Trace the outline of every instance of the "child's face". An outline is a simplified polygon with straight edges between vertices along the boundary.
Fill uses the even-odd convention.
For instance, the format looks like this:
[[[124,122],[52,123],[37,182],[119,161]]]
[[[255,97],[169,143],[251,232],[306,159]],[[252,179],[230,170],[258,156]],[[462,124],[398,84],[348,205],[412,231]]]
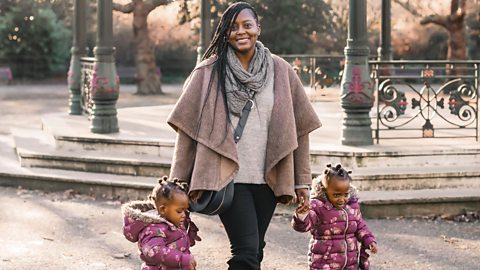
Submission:
[[[330,179],[330,180],[326,189],[327,198],[331,202],[334,207],[340,209],[344,208],[347,203],[349,198],[348,191],[350,186],[350,182],[347,180],[340,179],[334,177],[334,178]]]
[[[186,215],[186,211],[189,205],[188,198],[187,194],[176,192],[171,196],[173,196],[171,200],[161,202],[161,205],[158,205],[157,207],[159,214],[167,220],[175,225],[175,226],[180,227],[183,223],[185,219]]]

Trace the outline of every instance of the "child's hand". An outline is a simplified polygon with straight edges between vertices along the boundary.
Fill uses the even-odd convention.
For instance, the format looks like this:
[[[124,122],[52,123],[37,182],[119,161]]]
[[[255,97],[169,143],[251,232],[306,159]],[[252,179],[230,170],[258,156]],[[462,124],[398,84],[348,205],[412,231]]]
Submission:
[[[308,212],[309,210],[309,206],[304,205],[302,206],[298,206],[295,210],[296,213],[299,214],[304,214]]]
[[[191,258],[189,266],[189,270],[195,270],[197,265],[197,264],[192,254],[191,257]]]
[[[369,245],[369,249],[370,249],[372,253],[376,254],[378,251],[378,250],[377,246],[375,242],[373,242],[373,243]]]

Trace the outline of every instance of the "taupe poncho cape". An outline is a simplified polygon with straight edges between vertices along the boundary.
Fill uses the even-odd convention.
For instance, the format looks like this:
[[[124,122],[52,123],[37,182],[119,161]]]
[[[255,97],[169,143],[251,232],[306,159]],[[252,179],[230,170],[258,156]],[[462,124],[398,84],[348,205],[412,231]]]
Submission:
[[[218,190],[225,186],[234,176],[238,169],[237,149],[233,139],[233,128],[226,120],[226,112],[222,95],[216,95],[216,83],[212,84],[212,92],[207,96],[207,89],[215,58],[211,57],[197,66],[184,84],[183,93],[167,119],[168,124],[176,130],[177,136],[170,176],[189,182],[191,190]],[[276,196],[294,196],[294,185],[299,184],[311,184],[311,178],[308,134],[312,131],[321,126],[320,122],[310,102],[298,77],[288,63],[278,56],[272,55],[274,62],[274,102],[268,134],[265,169],[265,181],[272,189]],[[200,120],[200,128],[197,137],[196,128]],[[206,104],[202,111],[205,100]]]

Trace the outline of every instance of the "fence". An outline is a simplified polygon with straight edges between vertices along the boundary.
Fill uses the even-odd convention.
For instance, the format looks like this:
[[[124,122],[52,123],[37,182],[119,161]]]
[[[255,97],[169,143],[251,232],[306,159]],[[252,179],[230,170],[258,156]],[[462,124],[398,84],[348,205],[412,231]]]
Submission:
[[[375,88],[377,95],[375,139],[378,143],[382,134],[382,139],[417,138],[450,138],[473,137],[478,141],[478,107],[479,71],[480,61],[370,61],[372,77],[375,81]]]

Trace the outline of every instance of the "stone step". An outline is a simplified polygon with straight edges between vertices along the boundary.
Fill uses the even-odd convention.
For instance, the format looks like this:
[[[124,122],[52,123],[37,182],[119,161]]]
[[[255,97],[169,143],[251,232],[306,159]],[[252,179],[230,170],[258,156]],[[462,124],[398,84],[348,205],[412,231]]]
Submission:
[[[80,171],[102,173],[141,176],[160,177],[168,174],[171,160],[172,158],[133,153],[128,155],[123,154],[92,151],[70,151],[63,149],[57,149],[48,135],[41,131],[17,129],[13,131],[13,138],[16,152],[22,167],[34,167]],[[28,137],[24,135],[28,133]]]
[[[125,176],[95,173],[79,172],[38,168],[31,168],[27,171],[4,172],[0,171],[0,186],[20,187],[30,189],[38,189],[48,191],[60,191],[71,190],[75,193],[91,195],[98,198],[113,199],[118,199],[122,201],[145,199],[156,183],[156,179],[151,177]],[[457,215],[467,210],[480,210],[480,188],[452,188],[450,189],[433,189],[390,191],[360,191],[360,200],[363,216],[367,218],[388,218],[419,216]],[[276,214],[291,215],[294,210],[294,206],[277,205]]]
[[[351,175],[353,180],[353,183],[358,189],[366,191],[389,190],[411,190],[445,188],[466,188],[470,187],[475,188],[480,188],[480,167],[466,166],[410,166],[409,168],[391,167],[381,168],[357,168],[353,170]],[[312,176],[317,177],[323,173],[324,167],[318,167],[312,166]]]
[[[60,114],[47,114],[42,117],[42,129],[55,139],[56,148],[71,151],[90,151],[114,153],[125,154],[141,154],[171,157],[173,153],[175,134],[173,130],[163,121],[157,120],[158,124],[154,126],[155,121],[150,119],[147,123],[147,119],[157,116],[159,114],[164,116],[165,111],[160,111],[150,108],[144,109],[149,113],[136,113],[137,119],[130,119],[133,117],[129,114],[130,108],[119,110],[119,114],[123,115],[122,121],[119,123],[121,127],[120,132],[112,134],[94,134],[89,131],[89,121],[83,116],[75,116]]]
[[[359,200],[361,207],[363,217],[370,218],[388,218],[411,217],[433,217],[443,215],[448,216],[461,214],[466,211],[474,211],[478,212],[480,208],[480,188],[447,188],[445,189],[431,189],[411,190],[389,191],[363,191],[359,192]],[[295,205],[277,205],[276,214],[287,215],[291,215],[295,209]]]
[[[154,156],[172,157],[174,147],[175,133],[165,120],[172,106],[152,106],[154,107],[126,108],[119,110],[120,132],[113,134],[92,134],[89,130],[89,121],[83,116],[73,116],[62,114],[47,114],[42,117],[42,124],[43,130],[55,139],[56,148],[69,151],[79,151],[117,153],[121,155],[142,154]],[[346,146],[328,142],[322,143],[318,141],[325,136],[318,133],[323,129],[319,129],[311,134],[311,161],[313,166],[323,166],[327,163],[341,163],[346,167],[353,169],[360,168],[387,168],[394,167],[407,168],[413,166],[460,166],[467,165],[480,167],[480,144],[470,140],[440,141],[430,140],[421,142],[412,140],[400,140],[396,143],[384,142],[380,145],[376,144],[367,146]]]
[[[439,145],[426,145],[408,146],[403,144],[395,145],[374,145],[362,147],[352,147],[340,145],[322,144],[311,144],[311,161],[313,166],[323,166],[327,163],[340,163],[346,167],[353,169],[360,168],[388,168],[392,167],[407,168],[414,166],[475,166],[480,167],[480,144],[476,143],[465,144]]]
[[[0,169],[0,186],[20,187],[30,189],[36,189],[48,191],[60,191],[71,190],[76,193],[90,195],[98,198],[117,199],[124,201],[130,200],[145,199],[155,185],[157,180],[153,177],[128,176],[85,172],[39,168],[17,169],[12,171]]]
[[[389,191],[365,191],[360,193],[360,200],[363,216],[371,218],[418,216],[456,215],[464,213],[467,210],[478,212],[480,208],[480,188],[449,188],[445,189],[427,189],[411,190]]]
[[[148,177],[108,174],[65,170],[41,168],[21,167],[14,152],[13,147],[13,140],[0,136],[0,186],[6,186],[53,191],[72,190],[76,193],[87,194],[100,198],[106,198],[119,199],[123,201],[138,199],[145,199],[156,183],[156,177]],[[480,188],[445,188],[443,189],[399,190],[377,191],[360,191],[360,199],[364,216],[372,218],[379,217],[394,217],[425,215],[458,214],[467,209],[480,209]],[[294,210],[293,206],[278,205],[276,214],[291,215]]]
[[[171,158],[160,156],[134,153],[127,155],[123,153],[111,153],[104,151],[75,151],[56,148],[56,140],[52,143],[53,139],[47,133],[37,130],[18,130],[13,130],[16,151],[22,167],[35,167],[103,173],[158,177],[169,174]],[[367,167],[354,168],[352,176],[355,184],[360,190],[394,190],[417,189],[470,187],[480,187],[480,167],[467,165],[445,166],[413,166],[407,167],[379,167],[375,168]],[[312,163],[312,178],[322,173],[324,167]]]

